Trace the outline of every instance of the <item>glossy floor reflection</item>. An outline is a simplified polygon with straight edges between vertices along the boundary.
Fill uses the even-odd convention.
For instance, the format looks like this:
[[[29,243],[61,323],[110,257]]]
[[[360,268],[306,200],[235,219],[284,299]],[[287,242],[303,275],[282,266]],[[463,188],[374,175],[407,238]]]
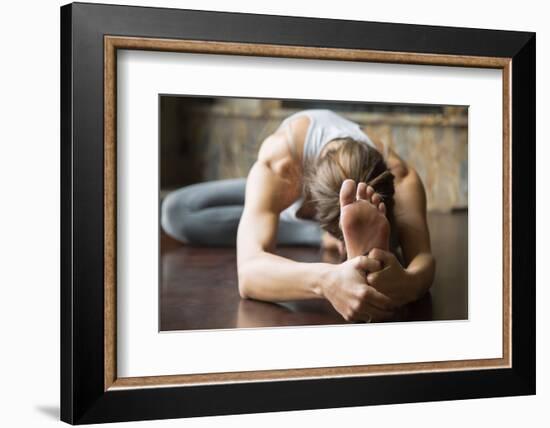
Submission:
[[[160,330],[166,330],[213,329],[341,324],[346,323],[328,302],[319,300],[290,302],[276,304],[240,299],[237,288],[236,257],[235,248],[207,248],[184,246],[162,235],[161,249]],[[404,308],[394,321],[458,320],[467,318],[468,240],[467,212],[448,214],[430,214],[429,219],[433,250],[437,263],[436,279],[430,292],[420,300]],[[299,261],[310,262],[335,260],[330,255],[314,248],[288,247],[277,250],[279,254]]]

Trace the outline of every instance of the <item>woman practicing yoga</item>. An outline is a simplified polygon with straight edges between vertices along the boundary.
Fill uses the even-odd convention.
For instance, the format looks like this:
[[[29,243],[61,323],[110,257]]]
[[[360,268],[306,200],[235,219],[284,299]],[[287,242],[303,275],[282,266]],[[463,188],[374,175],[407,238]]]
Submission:
[[[392,150],[369,138],[360,126],[328,110],[305,110],[288,117],[261,145],[258,156],[247,178],[216,181],[187,186],[168,195],[162,205],[161,224],[167,234],[183,242],[212,246],[237,245],[239,291],[242,297],[274,302],[302,299],[325,298],[347,321],[371,321],[392,319],[398,308],[421,297],[431,286],[435,270],[426,218],[426,198],[423,186],[415,170],[408,165]],[[302,263],[275,255],[273,251],[277,243],[284,245],[318,245],[339,251],[343,263]]]

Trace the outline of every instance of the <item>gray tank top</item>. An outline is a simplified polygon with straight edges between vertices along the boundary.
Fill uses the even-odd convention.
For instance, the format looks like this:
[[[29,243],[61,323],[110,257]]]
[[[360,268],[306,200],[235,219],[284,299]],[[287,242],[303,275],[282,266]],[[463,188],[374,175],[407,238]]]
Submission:
[[[280,129],[285,128],[292,148],[296,147],[292,139],[291,121],[297,117],[304,115],[308,117],[310,122],[306,135],[304,143],[302,161],[303,165],[311,165],[317,158],[326,144],[335,139],[350,138],[359,142],[375,147],[372,141],[361,129],[359,125],[329,110],[312,109],[298,112],[284,119],[279,128]],[[280,219],[290,221],[303,221],[308,222],[312,220],[297,218],[297,212],[303,205],[304,200],[303,196],[287,208],[280,214]]]

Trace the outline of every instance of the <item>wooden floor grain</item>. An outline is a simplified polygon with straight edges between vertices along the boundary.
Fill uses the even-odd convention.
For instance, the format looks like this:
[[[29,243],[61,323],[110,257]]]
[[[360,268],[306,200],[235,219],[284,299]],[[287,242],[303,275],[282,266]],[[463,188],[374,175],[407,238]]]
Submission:
[[[161,241],[160,327],[161,331],[210,329],[341,324],[345,322],[328,302],[319,300],[290,302],[276,304],[249,300],[242,300],[239,296],[237,287],[236,256],[234,248],[212,248],[185,246],[163,235]],[[468,273],[468,235],[467,212],[449,214],[430,214],[429,219],[433,251],[437,264],[436,277],[430,293],[402,310],[394,321],[407,321],[452,320],[467,319]],[[331,257],[319,249],[304,247],[288,247],[278,249],[278,254],[296,260],[306,262],[327,261]]]

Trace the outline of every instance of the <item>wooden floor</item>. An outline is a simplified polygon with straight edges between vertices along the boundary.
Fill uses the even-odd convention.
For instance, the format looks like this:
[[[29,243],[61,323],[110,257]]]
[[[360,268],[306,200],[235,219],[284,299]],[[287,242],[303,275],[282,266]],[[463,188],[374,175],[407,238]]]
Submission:
[[[340,324],[345,322],[328,302],[319,300],[313,301],[289,302],[277,304],[241,299],[238,294],[235,252],[235,248],[209,248],[185,246],[163,235],[161,241],[160,331],[233,328]],[[433,252],[437,262],[436,278],[430,292],[419,301],[407,306],[394,321],[418,321],[467,319],[468,269],[468,235],[467,212],[448,214],[430,214],[429,219]],[[298,261],[315,262],[328,259],[319,249],[304,247],[286,247],[278,250],[278,254]]]

